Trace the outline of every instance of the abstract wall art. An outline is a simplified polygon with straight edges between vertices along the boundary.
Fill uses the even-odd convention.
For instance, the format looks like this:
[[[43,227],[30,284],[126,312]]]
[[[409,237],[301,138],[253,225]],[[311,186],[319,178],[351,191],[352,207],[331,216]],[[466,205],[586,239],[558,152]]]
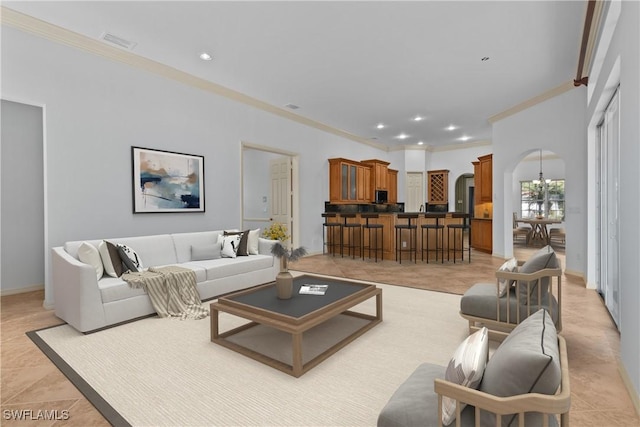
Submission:
[[[137,147],[132,147],[133,206],[133,213],[201,212],[205,212],[204,173],[204,156],[194,155]]]

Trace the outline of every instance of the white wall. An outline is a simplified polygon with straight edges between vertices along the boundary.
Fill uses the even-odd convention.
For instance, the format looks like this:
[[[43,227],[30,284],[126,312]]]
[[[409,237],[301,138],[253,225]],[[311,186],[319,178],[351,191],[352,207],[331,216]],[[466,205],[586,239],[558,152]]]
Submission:
[[[46,127],[46,194],[48,228],[45,240],[48,247],[58,246],[66,241],[238,227],[241,219],[240,183],[241,141],[300,154],[300,244],[312,251],[321,251],[321,213],[328,198],[328,158],[337,156],[357,159],[376,158],[387,160],[387,152],[341,138],[180,83],[3,26],[2,31],[2,93],[6,98],[29,99],[47,108]],[[132,214],[131,145],[202,155],[205,157],[206,213]],[[45,279],[45,305],[52,306],[51,284],[48,275]]]
[[[624,231],[620,235],[620,328],[621,332],[620,345],[620,356],[625,374],[635,391],[636,404],[640,403],[640,290],[638,283],[640,275],[640,248],[638,244],[640,240],[640,180],[638,172],[640,161],[640,44],[640,3],[635,1],[611,2],[610,11],[619,11],[619,19],[616,24],[614,17],[611,43],[607,45],[603,42],[596,48],[604,57],[592,74],[598,78],[589,81],[593,94],[588,105],[589,135],[589,147],[593,154],[595,143],[595,129],[613,89],[620,83],[620,184],[620,229]],[[592,226],[589,249],[591,257],[595,252],[593,231]],[[595,200],[592,196],[589,201],[590,212],[595,212]],[[590,270],[589,282],[595,282],[595,270]],[[589,167],[591,172],[595,170],[595,161],[592,156]]]
[[[492,153],[493,149],[492,145],[481,145],[462,148],[431,152],[430,159],[428,165],[428,170],[449,169],[449,175],[448,187],[449,193],[449,205],[450,211],[455,210],[455,184],[460,175],[474,173],[473,161],[477,161],[478,157]]]
[[[1,152],[1,219],[0,226],[2,238],[1,245],[1,262],[0,289],[3,295],[42,288],[44,281],[44,195],[43,172],[43,108],[2,100],[1,105]],[[17,268],[22,264],[26,268]]]
[[[509,257],[513,254],[511,223],[513,200],[513,171],[522,158],[539,148],[555,152],[566,163],[565,176],[565,187],[566,209],[565,216],[566,244],[566,270],[575,274],[584,275],[586,271],[586,239],[587,229],[586,178],[587,162],[585,106],[586,102],[586,88],[581,86],[493,124],[493,175],[494,207],[493,249],[494,255]]]

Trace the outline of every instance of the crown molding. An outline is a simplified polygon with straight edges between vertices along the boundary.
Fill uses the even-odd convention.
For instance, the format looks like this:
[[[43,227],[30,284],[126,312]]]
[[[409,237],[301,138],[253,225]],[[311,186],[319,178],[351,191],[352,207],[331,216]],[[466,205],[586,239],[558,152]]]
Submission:
[[[502,112],[496,114],[488,118],[489,123],[493,124],[498,121],[515,114],[525,110],[545,101],[562,94],[570,90],[575,88],[573,81],[568,81],[541,94],[514,106]]]
[[[124,63],[133,67],[171,79],[261,110],[281,117],[349,140],[367,145],[388,152],[390,148],[385,145],[330,126],[265,102],[242,93],[163,64],[106,44],[100,40],[94,39],[16,11],[4,6],[0,6],[0,12],[2,24],[39,37],[84,51],[114,61]]]

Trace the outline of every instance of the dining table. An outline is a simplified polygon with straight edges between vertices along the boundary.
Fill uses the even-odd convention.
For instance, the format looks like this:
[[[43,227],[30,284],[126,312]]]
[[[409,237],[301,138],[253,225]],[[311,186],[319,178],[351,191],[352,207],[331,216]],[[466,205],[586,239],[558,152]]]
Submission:
[[[519,218],[515,221],[531,225],[531,230],[527,240],[528,244],[534,246],[539,244],[544,245],[550,244],[549,232],[548,231],[547,226],[551,224],[561,224],[560,220],[548,218]]]

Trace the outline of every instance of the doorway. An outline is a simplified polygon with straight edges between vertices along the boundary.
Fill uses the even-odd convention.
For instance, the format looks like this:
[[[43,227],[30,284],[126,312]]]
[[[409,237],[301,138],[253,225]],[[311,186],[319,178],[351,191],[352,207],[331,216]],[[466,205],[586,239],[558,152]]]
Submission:
[[[424,174],[421,172],[407,172],[406,178],[406,189],[405,212],[417,212],[423,210],[425,201],[424,180]]]
[[[286,225],[290,237],[289,242],[294,245],[298,245],[299,238],[297,217],[298,209],[298,159],[296,154],[272,148],[253,145],[248,143],[242,143],[242,229],[264,229],[275,223],[281,223]]]
[[[473,215],[473,207],[472,198],[469,196],[472,194],[471,189],[474,188],[474,175],[472,174],[466,173],[461,175],[456,179],[455,188],[455,211],[467,213],[472,217]]]
[[[596,162],[599,182],[598,188],[600,192],[598,199],[599,244],[597,245],[599,252],[595,258],[599,260],[597,289],[604,299],[605,304],[618,328],[620,328],[620,314],[619,307],[621,296],[619,287],[620,255],[620,244],[619,205],[620,201],[619,188],[620,177],[619,172],[619,148],[620,144],[619,129],[619,92],[617,89],[604,112],[603,118],[598,127],[598,148],[596,152],[599,157]]]

